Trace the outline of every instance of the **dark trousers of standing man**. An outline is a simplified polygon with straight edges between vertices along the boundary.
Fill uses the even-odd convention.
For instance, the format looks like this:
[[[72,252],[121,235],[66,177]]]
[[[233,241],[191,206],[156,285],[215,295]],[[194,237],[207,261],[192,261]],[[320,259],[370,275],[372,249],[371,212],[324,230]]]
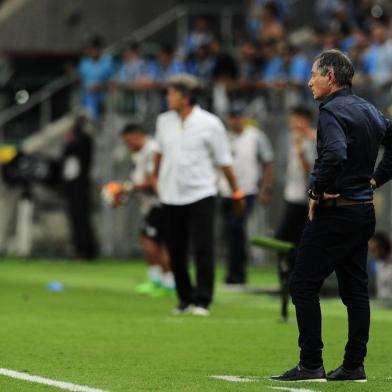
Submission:
[[[225,238],[227,242],[227,249],[228,253],[227,258],[227,275],[225,281],[228,284],[244,284],[246,281],[246,269],[248,257],[247,224],[247,220],[253,209],[255,199],[256,195],[248,195],[245,197],[246,207],[244,213],[239,214],[236,208],[235,203],[231,198],[222,198],[221,208],[225,234]]]
[[[318,368],[322,363],[321,314],[319,300],[319,292],[323,282],[334,270],[338,279],[340,297],[348,310],[348,341],[346,345],[343,366],[348,369],[353,369],[363,364],[369,335],[370,315],[368,291],[367,258],[368,240],[373,235],[375,226],[374,208],[372,204],[361,204],[346,206],[319,206],[314,219],[306,225],[298,250],[290,285],[290,290],[293,302],[295,306],[299,331],[300,361],[303,366],[309,368]]]
[[[174,205],[164,205],[166,225],[166,234],[167,244],[176,285],[176,290],[180,301],[187,304],[194,304],[199,306],[208,307],[212,300],[214,283],[214,253],[213,249],[214,225],[214,215],[215,201],[214,197],[209,197],[194,203],[180,206]],[[196,265],[196,287],[193,286],[190,277],[188,263],[190,242],[192,243]]]

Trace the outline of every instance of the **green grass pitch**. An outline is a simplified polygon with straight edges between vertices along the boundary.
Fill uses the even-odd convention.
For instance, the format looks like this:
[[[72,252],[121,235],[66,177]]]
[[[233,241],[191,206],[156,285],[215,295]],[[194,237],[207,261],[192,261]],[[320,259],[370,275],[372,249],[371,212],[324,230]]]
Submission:
[[[139,295],[134,292],[134,286],[145,278],[145,266],[139,262],[130,263],[110,261],[88,264],[68,262],[22,261],[0,261],[0,349],[1,367],[56,380],[78,384],[110,391],[275,391],[270,387],[305,389],[313,391],[392,391],[392,311],[373,303],[371,337],[366,367],[369,380],[367,384],[345,383],[273,383],[266,378],[294,366],[298,358],[296,326],[294,322],[286,324],[278,323],[279,299],[266,295],[223,292],[221,285],[217,285],[216,298],[210,318],[197,318],[193,316],[171,316],[171,309],[176,302],[174,297],[152,298]],[[325,364],[328,371],[340,364],[346,335],[346,316],[344,308],[337,299],[324,299],[322,305],[324,318]],[[59,389],[0,376],[0,391],[54,391]],[[250,272],[252,285],[277,285],[274,269],[253,267]],[[212,379],[211,375],[233,375],[254,378],[253,382],[241,383]],[[49,292],[46,287],[49,281],[61,281],[66,289],[62,292]],[[221,270],[217,279],[221,280]]]

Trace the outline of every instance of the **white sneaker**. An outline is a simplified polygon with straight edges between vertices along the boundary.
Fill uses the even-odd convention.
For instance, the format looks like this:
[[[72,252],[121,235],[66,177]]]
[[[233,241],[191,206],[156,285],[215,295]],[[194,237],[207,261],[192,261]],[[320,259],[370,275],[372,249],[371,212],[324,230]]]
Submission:
[[[205,317],[210,315],[210,313],[208,309],[204,307],[198,306],[194,306],[192,310],[192,314],[198,316],[203,316]]]
[[[190,313],[193,311],[194,306],[191,304],[184,303],[180,303],[172,310],[172,314],[175,315],[181,315],[185,314]]]

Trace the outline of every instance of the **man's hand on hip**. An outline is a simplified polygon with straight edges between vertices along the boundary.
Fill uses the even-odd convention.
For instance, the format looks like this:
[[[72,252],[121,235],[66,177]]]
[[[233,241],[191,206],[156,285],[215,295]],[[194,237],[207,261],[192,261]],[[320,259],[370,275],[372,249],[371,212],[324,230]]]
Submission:
[[[312,221],[314,218],[317,207],[319,203],[319,200],[309,199],[309,203],[308,216],[309,221]],[[322,199],[323,200],[329,200],[338,198],[341,195],[339,194],[332,194],[324,193]]]

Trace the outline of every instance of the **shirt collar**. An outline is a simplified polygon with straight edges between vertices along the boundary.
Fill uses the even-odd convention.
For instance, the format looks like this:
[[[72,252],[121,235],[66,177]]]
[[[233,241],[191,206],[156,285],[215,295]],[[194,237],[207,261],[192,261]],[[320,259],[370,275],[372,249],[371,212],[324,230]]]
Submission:
[[[197,115],[201,109],[199,105],[194,105],[191,112],[189,114],[186,118],[184,122],[184,124],[187,124],[192,121],[195,116],[197,116]],[[177,113],[176,113],[179,120],[180,121],[182,121],[180,115]]]
[[[351,95],[352,93],[352,91],[350,87],[346,87],[341,89],[340,89],[329,95],[320,103],[319,108],[320,108],[333,99],[338,96],[344,96]]]

